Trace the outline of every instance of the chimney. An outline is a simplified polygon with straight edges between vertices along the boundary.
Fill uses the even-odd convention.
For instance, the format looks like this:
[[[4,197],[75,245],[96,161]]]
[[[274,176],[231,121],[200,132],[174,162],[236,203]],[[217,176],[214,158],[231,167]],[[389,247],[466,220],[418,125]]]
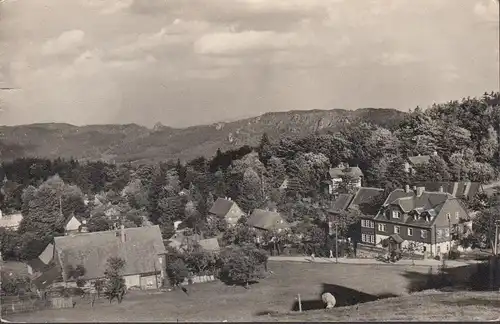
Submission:
[[[417,197],[420,197],[425,190],[425,187],[417,187],[417,189],[416,193]]]
[[[409,185],[405,185],[405,192],[408,193],[410,192],[410,186]]]
[[[122,243],[125,243],[126,239],[125,228],[126,227],[122,224],[120,228],[121,240]]]

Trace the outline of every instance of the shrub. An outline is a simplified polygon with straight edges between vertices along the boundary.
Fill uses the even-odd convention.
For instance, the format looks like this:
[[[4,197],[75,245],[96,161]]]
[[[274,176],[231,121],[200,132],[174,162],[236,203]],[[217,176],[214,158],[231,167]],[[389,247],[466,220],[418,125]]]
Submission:
[[[182,283],[189,274],[189,271],[184,261],[183,260],[179,258],[174,261],[169,263],[166,268],[167,275],[170,283],[173,287],[175,287]]]

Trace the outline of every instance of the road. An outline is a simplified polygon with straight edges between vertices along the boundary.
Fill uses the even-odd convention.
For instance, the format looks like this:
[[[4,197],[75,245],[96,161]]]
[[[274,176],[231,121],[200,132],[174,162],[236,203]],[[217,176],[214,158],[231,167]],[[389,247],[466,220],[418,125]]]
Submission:
[[[441,265],[441,261],[436,260],[432,259],[420,260],[405,260],[407,259],[400,260],[395,263],[387,263],[374,259],[370,259],[338,258],[338,263],[347,264],[374,265],[372,264],[389,265],[396,265],[407,266],[411,265],[420,266],[437,266]],[[270,256],[268,261],[295,262],[322,263],[330,263],[335,264],[336,262],[335,258],[326,258],[314,257],[314,262],[310,256],[305,257],[303,256]],[[480,262],[474,260],[468,261],[446,260],[445,263],[447,267],[457,267],[464,266]]]

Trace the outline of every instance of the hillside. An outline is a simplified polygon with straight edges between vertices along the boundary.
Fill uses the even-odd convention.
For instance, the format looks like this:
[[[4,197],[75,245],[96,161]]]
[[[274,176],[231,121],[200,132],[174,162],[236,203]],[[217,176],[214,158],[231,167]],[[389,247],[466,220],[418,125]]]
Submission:
[[[450,292],[446,293],[434,291],[424,291],[409,296],[389,298],[353,306],[336,308],[329,310],[315,310],[282,314],[276,314],[263,315],[261,319],[267,321],[299,321],[303,322],[344,321],[356,322],[399,321],[403,322],[408,321],[500,321],[498,310],[499,305],[498,292]]]
[[[158,125],[153,130],[136,124],[118,125],[101,125],[77,126],[66,124],[37,124],[0,127],[0,158],[5,160],[20,157],[75,158],[85,160],[103,159],[108,161],[125,162],[151,162],[170,159],[188,160],[200,156],[211,157],[218,148],[225,150],[246,145],[256,145],[265,131],[273,141],[285,135],[303,136],[317,131],[334,130],[344,123],[368,122],[390,128],[402,119],[405,113],[394,109],[365,108],[352,111],[339,109],[329,110],[318,110],[269,113],[256,117],[231,122],[197,126],[179,129]]]

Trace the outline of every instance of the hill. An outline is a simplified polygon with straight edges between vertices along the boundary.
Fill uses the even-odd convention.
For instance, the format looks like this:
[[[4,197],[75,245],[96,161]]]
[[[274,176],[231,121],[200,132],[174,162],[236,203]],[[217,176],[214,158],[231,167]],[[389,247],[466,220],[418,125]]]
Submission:
[[[413,294],[409,296],[383,299],[377,301],[360,304],[353,306],[334,308],[330,310],[315,310],[282,314],[276,313],[261,317],[267,321],[298,321],[303,322],[344,321],[366,322],[389,321],[496,321],[500,320],[498,309],[500,305],[498,298],[498,292],[439,292],[431,290]]]
[[[60,123],[0,126],[0,157],[4,160],[21,157],[68,158],[72,157],[82,160],[102,160],[120,162],[155,162],[161,160],[176,159],[187,160],[200,156],[212,157],[218,148],[225,150],[247,145],[257,145],[263,133],[266,132],[272,141],[287,135],[302,136],[319,131],[334,130],[344,123],[367,122],[389,128],[400,122],[406,113],[393,109],[364,108],[352,111],[343,109],[298,111],[267,113],[257,117],[230,122],[179,128],[166,127],[160,124],[151,129],[136,124],[118,125],[99,125],[77,126]]]

